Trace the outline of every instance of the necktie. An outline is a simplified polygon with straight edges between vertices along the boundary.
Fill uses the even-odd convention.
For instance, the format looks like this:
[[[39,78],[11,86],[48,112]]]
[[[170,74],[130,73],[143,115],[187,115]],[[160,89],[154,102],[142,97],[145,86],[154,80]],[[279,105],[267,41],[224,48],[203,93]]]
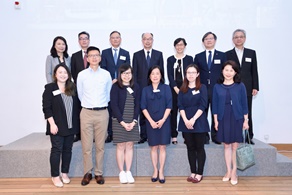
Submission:
[[[83,57],[84,66],[85,70],[87,67],[87,58],[86,51],[84,51],[84,59]]]
[[[117,49],[116,48],[112,49],[114,50],[114,57],[113,55],[114,59],[115,65],[117,65],[117,60],[118,58],[117,53]]]
[[[207,61],[208,65],[209,70],[210,69],[212,62],[212,51],[209,51],[208,62]]]
[[[149,54],[150,52],[151,51],[147,51],[147,56],[146,60],[149,68],[150,65],[150,59],[151,59]]]

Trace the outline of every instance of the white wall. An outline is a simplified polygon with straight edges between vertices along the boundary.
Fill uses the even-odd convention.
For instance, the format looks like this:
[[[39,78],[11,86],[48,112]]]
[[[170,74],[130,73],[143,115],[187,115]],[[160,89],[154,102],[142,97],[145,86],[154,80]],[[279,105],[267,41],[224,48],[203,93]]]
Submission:
[[[260,81],[260,92],[253,102],[253,113],[255,138],[272,143],[292,143],[291,129],[291,93],[288,89],[290,84],[291,60],[285,60],[291,56],[291,14],[292,2],[288,0],[247,0],[243,1],[229,0],[151,0],[146,1],[136,0],[20,0],[21,10],[14,9],[14,0],[0,1],[0,22],[1,30],[0,41],[1,45],[0,54],[1,63],[0,82],[1,95],[0,108],[0,145],[4,145],[33,132],[45,132],[45,121],[43,117],[41,102],[41,97],[45,83],[45,60],[50,50],[53,38],[59,35],[64,36],[68,42],[70,55],[78,50],[77,34],[86,29],[91,35],[91,44],[103,49],[109,47],[109,33],[114,30],[122,32],[122,47],[130,51],[131,55],[142,48],[141,37],[142,32],[154,32],[154,48],[163,51],[165,62],[168,56],[174,54],[173,41],[179,37],[185,37],[188,44],[186,53],[193,56],[203,50],[201,39],[204,33],[212,30],[218,37],[216,48],[222,51],[230,50],[233,46],[231,40],[232,32],[237,28],[244,28],[247,32],[246,47],[255,49],[257,52]],[[265,135],[269,136],[268,140],[263,139]]]

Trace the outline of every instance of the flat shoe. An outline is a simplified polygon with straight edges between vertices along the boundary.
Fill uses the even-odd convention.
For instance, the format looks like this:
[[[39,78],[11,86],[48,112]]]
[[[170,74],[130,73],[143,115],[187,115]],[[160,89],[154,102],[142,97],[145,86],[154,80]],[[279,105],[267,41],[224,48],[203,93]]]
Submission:
[[[238,182],[238,177],[236,177],[236,180],[232,180],[231,178],[230,182],[232,185],[236,185]]]
[[[54,182],[54,180],[52,176],[52,181],[55,186],[58,187],[63,187],[63,185],[62,181],[58,182]]]
[[[224,177],[223,177],[222,180],[223,182],[227,182],[232,178]]]
[[[63,173],[61,173],[61,178],[64,184],[69,184],[70,183],[70,179],[68,177],[66,178],[63,177]]]
[[[195,183],[194,182],[194,178],[190,176],[187,178],[188,183],[189,182]]]
[[[194,178],[194,181],[191,183],[198,183],[202,181],[203,179],[203,175],[199,181],[197,178]]]

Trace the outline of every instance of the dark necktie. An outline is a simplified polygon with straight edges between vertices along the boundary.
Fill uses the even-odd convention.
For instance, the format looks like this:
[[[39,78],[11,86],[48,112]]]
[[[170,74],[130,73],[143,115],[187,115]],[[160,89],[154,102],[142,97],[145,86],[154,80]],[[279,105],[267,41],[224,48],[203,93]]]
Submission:
[[[209,71],[212,63],[212,51],[209,51],[208,62],[207,61],[208,65]]]
[[[85,70],[87,67],[87,55],[85,50],[84,53],[84,60],[83,58],[84,65]]]
[[[150,52],[151,51],[147,51],[147,56],[146,60],[149,68],[150,65],[150,59],[151,59],[149,54]]]
[[[117,49],[116,48],[112,49],[114,50],[114,57],[113,55],[114,59],[115,65],[117,65],[117,60],[118,58],[117,53]]]

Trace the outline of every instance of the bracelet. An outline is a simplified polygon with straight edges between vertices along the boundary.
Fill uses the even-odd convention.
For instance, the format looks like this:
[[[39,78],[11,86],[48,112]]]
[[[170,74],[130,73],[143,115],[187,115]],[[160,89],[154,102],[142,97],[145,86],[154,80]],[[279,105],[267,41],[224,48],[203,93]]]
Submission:
[[[132,121],[135,123],[139,122],[135,119]]]
[[[249,121],[249,119],[247,118],[243,119],[246,121]]]

